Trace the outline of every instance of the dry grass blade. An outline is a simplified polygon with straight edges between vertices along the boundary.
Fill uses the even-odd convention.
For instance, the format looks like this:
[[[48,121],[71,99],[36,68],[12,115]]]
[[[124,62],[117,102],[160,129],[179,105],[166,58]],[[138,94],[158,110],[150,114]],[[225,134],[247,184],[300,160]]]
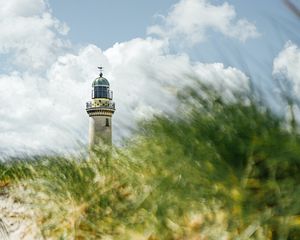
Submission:
[[[6,240],[6,239],[8,240],[9,238],[9,234],[5,225],[5,224],[1,218],[0,220],[0,239]]]
[[[300,9],[294,4],[289,0],[284,0],[285,5],[298,17],[300,18]]]

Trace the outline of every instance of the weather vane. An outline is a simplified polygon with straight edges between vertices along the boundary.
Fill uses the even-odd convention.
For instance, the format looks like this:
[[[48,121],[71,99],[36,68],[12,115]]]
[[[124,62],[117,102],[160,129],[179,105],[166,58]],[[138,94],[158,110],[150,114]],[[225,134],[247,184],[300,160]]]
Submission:
[[[97,68],[100,70],[100,77],[104,76],[103,75],[103,67],[101,66]]]

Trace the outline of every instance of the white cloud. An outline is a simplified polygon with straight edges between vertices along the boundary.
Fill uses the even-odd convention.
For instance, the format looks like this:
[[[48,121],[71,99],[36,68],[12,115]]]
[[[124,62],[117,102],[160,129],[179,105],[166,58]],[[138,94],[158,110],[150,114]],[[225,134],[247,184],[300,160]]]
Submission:
[[[90,87],[91,81],[94,77],[93,72],[96,63],[105,61],[104,57],[100,49],[94,46],[88,46],[78,51],[77,55],[68,54],[58,57],[58,60],[49,68],[45,77],[29,73],[14,72],[8,75],[0,75],[0,100],[2,103],[0,110],[0,152],[6,152],[11,149],[23,152],[28,150],[37,152],[43,150],[62,150],[71,149],[76,145],[76,141],[86,142],[87,138],[88,124],[88,119],[85,109],[85,101],[89,99],[90,95]]]
[[[300,48],[295,44],[290,41],[285,44],[284,48],[278,55],[274,60],[273,65],[273,73],[274,77],[278,80],[281,85],[281,89],[290,97],[298,101],[300,100],[300,71],[299,73],[300,65]]]
[[[162,16],[163,24],[155,25],[151,26],[148,30],[148,33],[157,35],[162,38],[167,39],[185,41],[189,44],[194,44],[205,40],[208,30],[214,30],[230,37],[238,39],[241,41],[245,41],[250,38],[254,38],[259,36],[255,25],[245,19],[237,19],[237,15],[234,7],[225,2],[221,5],[213,5],[207,0],[182,0],[175,4],[166,17]]]
[[[241,93],[248,94],[250,89],[249,82],[249,78],[241,71],[235,68],[231,67],[226,67],[221,63],[208,64],[198,63],[195,68],[196,74],[203,82],[210,86],[214,89],[219,93],[220,93],[224,100],[232,101],[236,99],[234,93]]]
[[[44,0],[26,0],[22,1],[16,0],[0,0],[1,9],[0,10],[0,53],[5,53],[13,58],[11,63],[20,67],[35,70],[40,69],[54,62],[57,55],[70,45],[68,42],[61,37],[66,34],[68,30],[67,26],[52,16],[51,12]]]
[[[148,39],[135,39],[128,42],[117,44],[103,52],[98,47],[90,45],[82,49],[76,54],[67,54],[62,56],[49,68],[46,78],[18,73],[13,73],[9,75],[0,76],[0,100],[3,104],[0,113],[0,123],[1,133],[0,144],[2,151],[11,148],[24,150],[28,149],[36,151],[43,149],[59,150],[72,148],[76,140],[87,141],[88,117],[85,111],[85,102],[90,99],[91,83],[95,77],[95,64],[100,62],[106,67],[105,76],[110,80],[117,108],[114,118],[114,137],[116,141],[128,135],[131,129],[135,127],[137,120],[148,118],[153,114],[175,111],[176,102],[176,92],[184,86],[192,83],[192,79],[184,78],[188,74],[193,74],[217,89],[229,93],[233,90],[247,89],[248,78],[239,70],[232,68],[226,68],[221,64],[192,64],[187,55],[169,55],[165,53],[165,46],[163,41]]]
[[[130,41],[115,45],[111,48],[105,51],[104,54],[107,58],[109,63],[108,70],[109,68],[108,76],[115,94],[114,93],[117,109],[114,119],[118,137],[126,135],[129,128],[135,126],[136,121],[142,118],[149,118],[153,114],[162,114],[165,112],[171,112],[176,110],[177,99],[176,97],[177,91],[183,89],[183,87],[193,84],[195,79],[188,77],[193,76],[215,88],[217,91],[221,92],[225,98],[232,98],[232,91],[249,91],[248,78],[242,72],[234,68],[225,68],[223,64],[217,63],[212,64],[192,63],[187,55],[183,54],[175,55],[168,54],[167,49],[168,47],[164,41],[149,38],[147,39],[134,39]]]
[[[273,65],[273,75],[279,85],[278,86],[279,89],[276,89],[277,92],[281,94],[281,97],[285,98],[283,102],[281,100],[281,105],[283,105],[285,115],[288,120],[291,119],[290,111],[287,107],[286,102],[287,98],[293,101],[293,110],[296,118],[299,123],[300,121],[300,71],[299,73],[300,65],[300,47],[290,41],[288,41],[285,45],[283,49],[274,60]]]
[[[4,32],[0,37],[0,53],[8,52],[16,57],[13,61],[21,67],[10,73],[0,75],[0,100],[1,104],[0,113],[0,152],[8,153],[10,149],[24,151],[39,151],[47,149],[64,151],[75,146],[77,140],[86,143],[88,131],[88,116],[85,111],[85,102],[90,99],[92,81],[96,76],[96,67],[99,63],[104,66],[106,76],[110,82],[117,108],[114,118],[114,136],[115,140],[128,136],[130,129],[135,127],[137,120],[148,118],[154,114],[175,111],[177,91],[186,85],[193,84],[193,80],[185,76],[193,75],[212,86],[230,99],[233,90],[248,90],[248,78],[240,70],[230,67],[226,68],[222,63],[205,64],[197,62],[192,62],[186,54],[170,54],[168,42],[164,39],[140,38],[116,44],[110,48],[103,51],[95,45],[89,45],[77,50],[70,45],[71,54],[64,50],[65,42],[61,39],[60,28],[64,26],[51,15],[51,11],[45,2],[41,0],[25,0],[26,4],[16,5],[21,1],[13,0],[3,1],[6,11],[0,11],[0,29]],[[8,21],[10,28],[4,22]],[[10,27],[16,30],[11,32]]]
[[[0,6],[1,4],[0,13],[1,17],[11,17],[15,16],[30,17],[41,14],[46,10],[47,6],[45,1],[41,0],[21,0],[23,1],[13,0],[8,1],[6,0],[0,0]]]

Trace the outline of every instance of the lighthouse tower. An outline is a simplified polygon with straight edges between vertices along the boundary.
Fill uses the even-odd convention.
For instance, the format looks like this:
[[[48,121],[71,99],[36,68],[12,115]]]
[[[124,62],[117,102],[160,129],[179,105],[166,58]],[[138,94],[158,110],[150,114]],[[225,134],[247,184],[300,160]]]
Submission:
[[[109,83],[107,79],[103,77],[102,67],[98,67],[100,70],[100,75],[93,81],[92,86],[92,100],[86,103],[86,110],[90,118],[89,141],[89,145],[91,149],[96,145],[103,143],[108,145],[112,145],[112,116],[115,111],[115,103],[112,101],[113,97],[113,93],[110,89]]]

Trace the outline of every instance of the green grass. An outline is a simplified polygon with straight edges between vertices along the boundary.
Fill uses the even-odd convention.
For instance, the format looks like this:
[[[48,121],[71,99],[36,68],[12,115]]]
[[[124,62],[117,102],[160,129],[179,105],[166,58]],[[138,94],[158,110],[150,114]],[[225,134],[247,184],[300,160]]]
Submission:
[[[11,194],[30,206],[35,212],[36,220],[45,239],[231,239],[300,239],[300,139],[298,127],[294,122],[292,129],[284,119],[273,114],[265,107],[253,100],[245,100],[246,96],[236,96],[236,101],[226,102],[214,92],[208,89],[204,90],[206,97],[202,97],[198,91],[186,90],[187,96],[180,96],[182,104],[178,110],[178,116],[158,116],[149,121],[141,123],[134,137],[122,147],[106,148],[97,148],[89,158],[82,156],[67,157],[41,156],[9,161],[0,165],[0,183],[9,183]]]

